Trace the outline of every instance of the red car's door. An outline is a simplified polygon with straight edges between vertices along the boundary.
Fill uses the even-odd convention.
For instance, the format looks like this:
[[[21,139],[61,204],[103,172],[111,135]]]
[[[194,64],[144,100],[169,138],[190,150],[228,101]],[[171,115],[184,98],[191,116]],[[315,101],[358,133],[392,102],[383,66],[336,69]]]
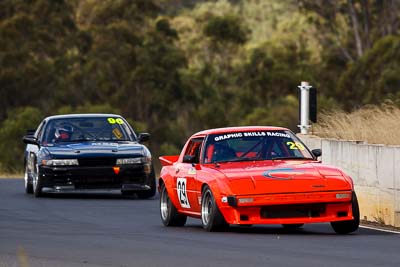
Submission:
[[[181,163],[177,165],[179,171],[177,173],[175,178],[176,184],[176,191],[177,195],[180,205],[183,209],[187,209],[193,212],[199,212],[199,206],[196,189],[196,171],[192,165],[187,163]]]
[[[189,143],[185,152],[185,155],[182,163],[178,163],[176,166],[175,177],[174,177],[176,185],[176,191],[179,202],[182,209],[186,209],[192,212],[200,212],[199,193],[197,190],[197,183],[196,179],[197,175],[197,171],[194,165],[199,163],[200,150],[203,138],[193,138]]]

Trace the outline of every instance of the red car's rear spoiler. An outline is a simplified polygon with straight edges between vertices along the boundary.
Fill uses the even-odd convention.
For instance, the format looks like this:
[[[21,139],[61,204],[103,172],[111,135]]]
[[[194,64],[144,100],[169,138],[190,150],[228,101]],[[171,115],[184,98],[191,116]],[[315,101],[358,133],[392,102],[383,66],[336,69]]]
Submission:
[[[163,156],[159,157],[160,163],[161,161],[162,166],[167,166],[171,165],[178,160],[179,156],[180,155],[173,155],[171,156]]]

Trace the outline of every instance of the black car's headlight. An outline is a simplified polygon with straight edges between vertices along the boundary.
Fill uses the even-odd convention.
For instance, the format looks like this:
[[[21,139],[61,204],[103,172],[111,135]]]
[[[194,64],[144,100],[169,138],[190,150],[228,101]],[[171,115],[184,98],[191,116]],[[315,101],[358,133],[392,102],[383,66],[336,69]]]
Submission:
[[[144,171],[146,174],[150,174],[152,169],[151,166],[151,160],[152,160],[151,156],[143,156],[145,157],[127,158],[118,158],[116,164],[120,166],[123,165],[132,165],[143,164]]]
[[[50,166],[75,166],[79,165],[78,160],[76,159],[52,159],[50,160],[44,160],[42,161],[43,165]]]
[[[151,157],[137,157],[135,158],[121,158],[117,159],[116,165],[122,165],[137,164],[150,163],[151,161]]]

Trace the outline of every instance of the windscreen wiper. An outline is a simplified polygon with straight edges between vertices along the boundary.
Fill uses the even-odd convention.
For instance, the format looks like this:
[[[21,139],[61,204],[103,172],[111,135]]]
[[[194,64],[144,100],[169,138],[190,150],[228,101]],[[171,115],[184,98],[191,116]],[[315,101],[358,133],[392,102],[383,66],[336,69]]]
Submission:
[[[239,158],[241,157],[230,160],[229,161],[233,162],[248,161],[258,161],[267,160],[264,158]]]
[[[265,160],[267,159],[259,158],[235,158],[233,159],[225,160],[214,162],[215,163],[225,163],[234,162],[251,161],[258,161]]]
[[[316,160],[312,158],[300,157],[292,156],[288,156],[286,157],[273,157],[272,160],[288,160],[292,159],[303,160]]]
[[[82,138],[80,139],[73,139],[68,142],[85,142],[92,141],[96,141],[96,139]]]

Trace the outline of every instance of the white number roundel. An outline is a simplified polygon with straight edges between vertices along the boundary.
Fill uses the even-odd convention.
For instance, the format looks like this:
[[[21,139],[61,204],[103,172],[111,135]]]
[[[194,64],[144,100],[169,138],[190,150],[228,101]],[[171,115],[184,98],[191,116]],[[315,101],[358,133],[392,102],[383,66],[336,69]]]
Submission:
[[[190,208],[190,205],[189,200],[187,195],[186,186],[186,178],[178,178],[177,181],[177,192],[180,204],[183,208]]]

